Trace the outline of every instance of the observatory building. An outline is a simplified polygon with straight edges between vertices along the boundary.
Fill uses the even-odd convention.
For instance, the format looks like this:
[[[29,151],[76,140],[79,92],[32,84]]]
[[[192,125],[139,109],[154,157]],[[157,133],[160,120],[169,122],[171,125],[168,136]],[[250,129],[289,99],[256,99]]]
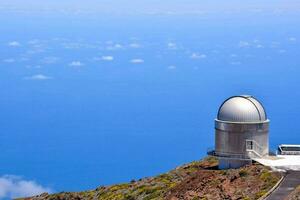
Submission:
[[[269,122],[264,107],[258,100],[251,96],[247,95],[242,95],[238,96],[234,96],[229,98],[222,103],[219,109],[217,117],[215,120],[215,149],[209,152],[210,155],[216,156],[219,160],[219,169],[236,168],[252,163],[252,160],[256,158],[261,158],[269,154]]]

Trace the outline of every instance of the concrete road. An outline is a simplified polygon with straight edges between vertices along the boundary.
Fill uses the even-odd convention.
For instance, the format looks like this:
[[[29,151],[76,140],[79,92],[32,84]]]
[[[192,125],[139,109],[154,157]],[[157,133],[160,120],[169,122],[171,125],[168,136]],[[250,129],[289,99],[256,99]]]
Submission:
[[[286,176],[282,182],[279,186],[272,194],[265,199],[267,200],[284,200],[299,184],[300,186],[300,171],[288,171]]]

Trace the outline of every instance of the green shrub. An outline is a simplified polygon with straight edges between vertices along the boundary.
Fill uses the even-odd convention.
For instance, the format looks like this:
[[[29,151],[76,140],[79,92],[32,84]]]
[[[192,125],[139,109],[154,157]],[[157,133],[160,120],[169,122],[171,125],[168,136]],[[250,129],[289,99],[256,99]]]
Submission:
[[[261,191],[259,191],[259,192],[255,194],[255,198],[258,199],[267,193],[267,191],[263,190]]]
[[[248,175],[248,172],[247,171],[242,169],[242,170],[239,171],[239,173],[240,177],[244,177]]]

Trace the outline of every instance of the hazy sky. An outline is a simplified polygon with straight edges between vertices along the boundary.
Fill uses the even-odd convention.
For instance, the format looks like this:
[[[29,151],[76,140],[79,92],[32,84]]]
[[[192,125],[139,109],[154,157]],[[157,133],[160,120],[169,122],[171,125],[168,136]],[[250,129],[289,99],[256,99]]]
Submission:
[[[290,11],[300,11],[300,2],[295,0],[279,1],[281,0],[270,0],[260,1],[256,0],[246,1],[231,0],[222,2],[214,0],[204,0],[200,1],[192,0],[167,0],[163,1],[157,0],[145,0],[141,1],[133,0],[87,0],[83,1],[79,0],[46,0],[42,1],[38,0],[26,0],[26,4],[24,0],[1,0],[0,7],[3,9],[22,9],[39,10],[43,9],[58,10],[73,10],[90,11],[107,12],[126,13],[168,12],[183,13],[200,11],[204,12],[231,11],[243,11],[272,10],[279,11],[277,10]]]

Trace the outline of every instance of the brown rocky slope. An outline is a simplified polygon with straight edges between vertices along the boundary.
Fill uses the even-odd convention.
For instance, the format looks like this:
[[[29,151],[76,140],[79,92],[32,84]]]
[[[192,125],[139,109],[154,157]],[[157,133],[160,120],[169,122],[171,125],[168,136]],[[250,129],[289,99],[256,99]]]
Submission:
[[[300,185],[285,199],[286,200],[300,200]]]
[[[91,191],[77,192],[63,192],[56,194],[42,194],[38,196],[27,198],[21,200],[182,200],[191,200],[210,199],[214,200],[223,199],[240,199],[247,200],[260,198],[278,182],[281,176],[278,172],[273,172],[268,168],[258,164],[255,164],[238,169],[222,170],[217,170],[218,161],[212,157],[208,157],[203,160],[187,164],[177,168],[169,172],[155,177],[142,179],[128,183],[109,186],[103,186]]]

